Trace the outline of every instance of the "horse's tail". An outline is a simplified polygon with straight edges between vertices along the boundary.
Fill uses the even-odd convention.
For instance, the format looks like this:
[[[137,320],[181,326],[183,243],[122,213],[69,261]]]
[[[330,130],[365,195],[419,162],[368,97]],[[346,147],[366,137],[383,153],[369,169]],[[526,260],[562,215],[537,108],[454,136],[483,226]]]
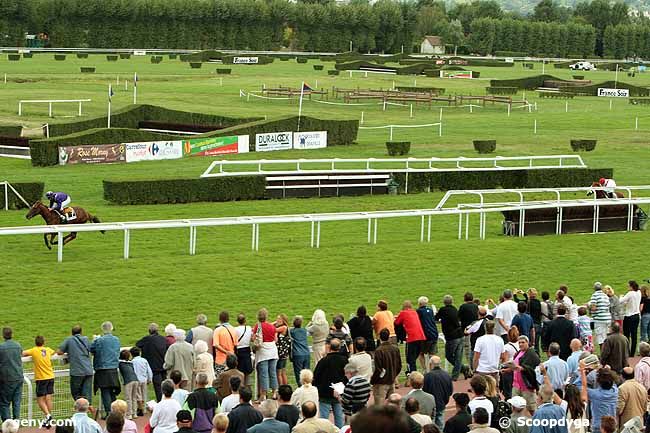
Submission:
[[[90,220],[91,220],[92,223],[101,223],[101,220],[96,216],[91,216]],[[105,232],[104,230],[100,230],[100,233],[105,234]]]

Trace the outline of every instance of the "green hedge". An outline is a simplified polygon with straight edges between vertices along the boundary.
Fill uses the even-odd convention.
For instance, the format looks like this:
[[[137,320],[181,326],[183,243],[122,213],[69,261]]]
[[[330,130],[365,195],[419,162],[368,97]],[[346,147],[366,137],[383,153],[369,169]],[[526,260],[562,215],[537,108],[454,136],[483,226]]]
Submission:
[[[340,71],[335,69],[331,70],[329,70],[327,71],[328,75],[333,75],[331,76],[339,75],[340,73]]]
[[[602,177],[613,178],[613,169],[609,168],[599,169],[546,169],[495,171],[491,171],[419,173],[409,173],[408,193],[414,193],[425,192],[435,190],[453,190],[502,188],[550,188],[567,187],[590,186],[594,180]],[[405,173],[394,173],[393,178],[400,184],[400,190],[404,192],[405,180]]]
[[[444,94],[446,89],[445,88],[431,87],[424,87],[402,86],[396,86],[396,89],[400,91],[407,92],[433,93],[436,94]]]
[[[517,94],[519,88],[515,87],[486,87],[486,91],[488,94],[495,95],[513,95]]]
[[[118,55],[107,55],[106,57],[107,61],[113,62],[118,60]]]
[[[304,57],[299,57],[296,59],[297,63],[302,64],[304,64],[308,63],[308,59]]]
[[[495,56],[500,57],[526,57],[528,53],[523,52],[513,51],[495,51]]]
[[[290,131],[296,132],[298,124],[298,116],[290,116],[248,123],[196,136],[193,138],[229,136],[249,134],[249,140],[250,150],[254,152],[255,144],[255,134]],[[302,116],[300,120],[300,131],[327,131],[328,146],[339,145],[348,145],[354,143],[357,137],[359,124],[358,120],[330,120],[318,119],[310,117]]]
[[[0,125],[0,136],[9,137],[20,137],[22,132],[22,126],[20,125],[3,125],[5,126]]]
[[[319,66],[319,64],[315,64],[314,66],[313,64],[313,69],[317,71],[320,71],[324,69],[324,65],[320,64]]]
[[[119,56],[120,59],[129,59],[131,58],[131,54],[129,53],[120,53]]]
[[[202,67],[202,63],[200,62],[190,62],[190,67],[193,69],[198,69]]]
[[[515,87],[521,89],[534,89],[538,87],[542,87],[545,81],[550,80],[554,80],[562,82],[566,82],[566,81],[550,75],[544,74],[516,79],[502,80],[490,80],[490,87]]]
[[[28,52],[30,53],[24,53],[22,54],[23,58],[33,58],[34,53]]]
[[[80,72],[83,73],[93,73],[96,71],[96,67],[92,66],[81,66],[80,68]]]
[[[163,58],[162,56],[152,56],[150,59],[151,63],[154,64],[158,64],[162,62]]]
[[[240,124],[259,120],[259,117],[243,118],[238,118],[215,115],[174,110],[152,105],[131,105],[114,111],[111,116],[111,125],[117,128],[137,128],[140,121],[156,121],[200,125],[214,125],[215,129],[228,127]],[[107,124],[106,115],[94,118],[73,122],[54,124],[50,124],[50,137],[55,137],[97,128],[104,128]]]
[[[221,52],[213,50],[205,50],[195,53],[191,54],[181,55],[181,61],[202,62],[207,62],[211,60],[222,60],[225,55]]]
[[[24,183],[16,183],[8,181],[24,199],[29,203],[33,203],[43,198],[44,183],[40,182]],[[9,209],[20,209],[28,207],[9,189],[8,205]],[[4,188],[0,188],[0,204],[1,202],[0,210],[4,209],[5,197]]]
[[[137,204],[156,204],[185,203],[205,201],[227,201],[260,199],[264,198],[267,179],[263,176],[238,176],[225,178],[205,178],[121,181],[103,180],[104,199],[110,202],[122,205]]]
[[[232,70],[231,68],[217,68],[216,71],[217,74],[231,74]]]
[[[177,58],[177,54],[169,54],[168,57],[169,59],[173,59],[172,60]]]
[[[88,53],[78,53],[76,54],[77,58],[82,59],[87,59],[89,55]]]
[[[428,77],[437,78],[439,78],[440,74],[440,69],[425,69],[424,71],[423,69],[423,74]]]
[[[496,149],[496,140],[473,140],[473,146],[476,151],[480,154],[484,154],[493,153]]]
[[[509,62],[493,60],[485,59],[468,59],[468,66],[472,66],[495,67],[514,67],[514,63],[509,63]]]
[[[619,81],[618,82],[612,81],[607,81],[599,83],[585,86],[574,86],[560,87],[560,91],[570,93],[574,93],[587,94],[593,96],[597,96],[598,88],[609,88],[628,89],[630,92],[630,96],[635,97],[643,97],[650,96],[650,89],[633,85]]]
[[[389,156],[406,155],[410,152],[411,142],[390,142],[390,141],[386,143],[387,152]]]
[[[62,61],[66,60],[66,55],[64,54],[55,54],[54,57],[55,60],[58,61]]]
[[[574,152],[585,151],[592,151],[596,148],[597,140],[591,139],[570,139],[570,146]]]
[[[21,59],[21,55],[19,54],[8,54],[8,56],[7,56],[9,61],[20,61]]]
[[[58,152],[59,146],[113,144],[117,143],[149,141],[168,140],[179,140],[186,137],[177,136],[133,129],[115,128],[98,128],[69,135],[47,139],[37,140],[30,140],[29,144],[30,148],[31,161],[33,166],[49,166],[58,164]]]

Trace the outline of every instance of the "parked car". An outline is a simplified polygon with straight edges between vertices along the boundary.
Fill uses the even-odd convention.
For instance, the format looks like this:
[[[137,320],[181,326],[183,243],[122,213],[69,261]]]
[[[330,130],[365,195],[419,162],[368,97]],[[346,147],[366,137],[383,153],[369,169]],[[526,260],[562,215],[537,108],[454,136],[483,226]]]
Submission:
[[[569,68],[573,70],[583,70],[585,71],[596,70],[596,66],[593,64],[589,62],[585,61],[581,61],[570,65]]]

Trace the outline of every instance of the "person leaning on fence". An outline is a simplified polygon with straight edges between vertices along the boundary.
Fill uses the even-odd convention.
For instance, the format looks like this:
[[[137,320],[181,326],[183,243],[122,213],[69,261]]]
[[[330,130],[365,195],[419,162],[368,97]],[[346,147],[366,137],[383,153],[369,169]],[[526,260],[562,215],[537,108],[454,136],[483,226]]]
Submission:
[[[104,420],[110,411],[110,406],[120,392],[120,385],[118,372],[120,347],[120,340],[112,334],[113,328],[112,323],[107,321],[102,324],[102,330],[104,335],[95,339],[91,345],[90,350],[94,355],[93,362],[93,366],[95,370],[94,385],[94,391],[101,390],[101,400],[103,404],[105,412],[103,418]]]
[[[82,334],[82,327],[79,325],[74,325],[71,331],[72,335],[68,337],[62,342],[56,353],[60,355],[66,354],[70,373],[70,390],[73,400],[83,397],[92,403],[92,389],[93,371],[92,362],[90,356],[90,343],[87,337]]]
[[[54,372],[51,357],[56,352],[52,349],[45,346],[45,341],[44,337],[39,335],[35,337],[35,347],[24,351],[21,355],[31,357],[34,368],[34,377],[36,384],[36,389],[37,403],[45,417],[43,424],[46,428],[50,428],[49,422],[53,419],[51,414],[53,407],[54,383]]]
[[[23,376],[22,355],[22,349],[19,343],[13,340],[13,329],[6,326],[3,330],[4,343],[0,344],[0,417],[3,421],[12,417],[15,419],[20,419],[20,408],[22,393]]]

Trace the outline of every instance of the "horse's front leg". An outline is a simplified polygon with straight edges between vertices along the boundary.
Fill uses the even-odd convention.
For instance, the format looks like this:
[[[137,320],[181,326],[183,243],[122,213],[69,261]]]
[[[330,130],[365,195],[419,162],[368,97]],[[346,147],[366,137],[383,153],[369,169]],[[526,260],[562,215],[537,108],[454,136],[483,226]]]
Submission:
[[[50,250],[51,250],[51,247],[48,241],[48,235],[49,234],[45,233],[43,239],[44,237],[44,242],[46,247]]]
[[[56,245],[58,244],[58,240],[54,240],[56,239],[58,234],[57,233],[53,233],[49,235],[50,237],[50,245]]]
[[[69,235],[65,236],[63,240],[63,244],[65,245],[76,238],[77,234],[76,232],[71,232]]]

